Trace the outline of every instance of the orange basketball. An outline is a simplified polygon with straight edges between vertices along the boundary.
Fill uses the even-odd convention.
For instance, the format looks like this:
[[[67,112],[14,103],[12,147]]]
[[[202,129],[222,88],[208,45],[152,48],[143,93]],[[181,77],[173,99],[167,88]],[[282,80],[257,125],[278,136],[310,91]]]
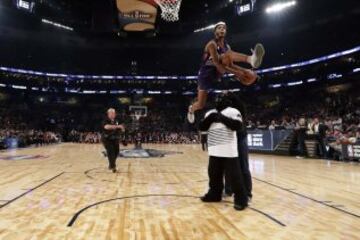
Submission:
[[[258,77],[256,73],[250,70],[245,70],[245,73],[240,76],[236,76],[234,77],[242,83],[242,84],[247,86],[251,85],[256,82],[257,78]]]

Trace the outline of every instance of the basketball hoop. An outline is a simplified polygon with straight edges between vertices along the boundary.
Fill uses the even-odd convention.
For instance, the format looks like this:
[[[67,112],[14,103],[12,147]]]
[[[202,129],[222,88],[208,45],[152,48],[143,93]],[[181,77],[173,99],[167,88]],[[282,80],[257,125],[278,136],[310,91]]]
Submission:
[[[130,115],[133,121],[139,122],[139,121],[142,117],[146,117],[147,115],[147,107],[145,106],[129,106]]]
[[[143,116],[141,112],[142,111],[135,111],[134,116],[137,121],[139,121],[142,116]]]
[[[161,17],[166,21],[170,22],[174,22],[179,20],[179,12],[182,0],[154,0],[160,7],[162,12],[161,13]]]

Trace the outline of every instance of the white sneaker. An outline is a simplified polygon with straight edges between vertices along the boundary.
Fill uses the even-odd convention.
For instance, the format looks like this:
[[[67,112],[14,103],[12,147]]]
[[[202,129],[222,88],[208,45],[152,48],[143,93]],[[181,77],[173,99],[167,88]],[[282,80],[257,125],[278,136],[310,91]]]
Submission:
[[[254,68],[259,68],[261,66],[265,52],[264,46],[262,44],[258,43],[257,45],[256,43],[254,50],[252,48],[252,55],[250,61],[251,66]]]
[[[192,105],[190,105],[188,111],[187,116],[187,120],[188,118],[189,123],[193,124],[195,121],[195,115],[192,111]]]

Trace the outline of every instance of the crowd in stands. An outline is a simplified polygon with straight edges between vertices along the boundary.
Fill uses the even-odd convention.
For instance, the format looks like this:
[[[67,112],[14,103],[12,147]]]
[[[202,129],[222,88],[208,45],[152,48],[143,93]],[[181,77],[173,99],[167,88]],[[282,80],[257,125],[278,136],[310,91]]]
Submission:
[[[328,147],[338,152],[342,144],[360,142],[360,99],[356,89],[352,91],[347,91],[343,93],[330,94],[323,91],[312,93],[300,99],[297,94],[282,95],[274,100],[267,99],[262,103],[250,101],[246,101],[248,111],[246,122],[248,130],[257,129],[270,130],[285,129],[292,130],[300,136],[300,140],[306,135],[318,135],[323,143],[323,148]],[[65,105],[53,104],[41,106],[41,104],[29,100],[19,99],[19,102],[9,101],[0,106],[0,148],[6,148],[6,140],[17,138],[19,147],[34,145],[48,144],[60,142],[93,143],[101,143],[101,121],[104,117],[106,108],[90,107],[91,103],[70,107]],[[180,99],[176,102],[168,101],[162,103],[161,99],[150,106],[147,116],[135,121],[123,107],[119,107],[119,118],[127,127],[127,131],[122,137],[122,141],[128,143],[135,143],[140,137],[142,143],[160,143],[185,144],[200,143],[196,130],[188,125],[185,118],[187,99]]]

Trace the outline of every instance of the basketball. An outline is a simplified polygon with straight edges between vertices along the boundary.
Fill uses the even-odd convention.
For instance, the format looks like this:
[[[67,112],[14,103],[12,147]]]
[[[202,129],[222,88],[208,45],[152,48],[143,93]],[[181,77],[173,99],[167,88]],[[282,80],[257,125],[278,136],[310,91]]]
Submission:
[[[244,85],[247,86],[249,86],[255,83],[258,77],[255,73],[249,70],[247,70],[243,73],[245,74],[240,74],[234,77],[239,81]]]

